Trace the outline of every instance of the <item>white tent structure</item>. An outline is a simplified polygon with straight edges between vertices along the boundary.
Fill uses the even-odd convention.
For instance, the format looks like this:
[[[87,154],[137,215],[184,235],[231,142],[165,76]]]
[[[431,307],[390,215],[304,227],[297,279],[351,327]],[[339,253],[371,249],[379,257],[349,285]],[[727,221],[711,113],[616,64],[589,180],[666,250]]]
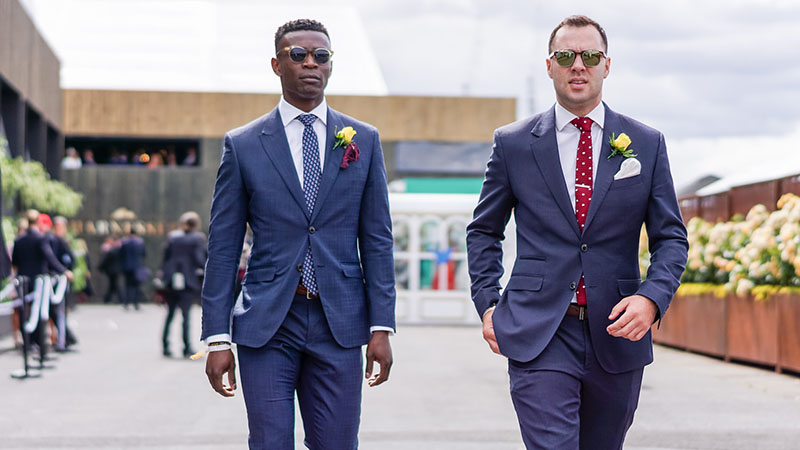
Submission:
[[[334,71],[327,90],[327,94],[364,95],[387,95],[388,89],[356,8],[345,6],[305,6],[284,2],[228,0],[21,0],[38,28],[62,62],[61,84],[64,89],[87,89],[275,93],[280,93],[279,79],[271,72],[270,59],[274,54],[274,33],[281,24],[296,18],[313,18],[325,24],[331,36],[334,58]]]
[[[800,174],[800,143],[800,127],[787,135],[775,136],[761,136],[742,138],[727,137],[712,139],[690,139],[668,144],[674,178],[678,189],[708,175],[715,175],[721,179],[698,190],[696,194],[701,196],[714,194],[726,191],[733,187]]]

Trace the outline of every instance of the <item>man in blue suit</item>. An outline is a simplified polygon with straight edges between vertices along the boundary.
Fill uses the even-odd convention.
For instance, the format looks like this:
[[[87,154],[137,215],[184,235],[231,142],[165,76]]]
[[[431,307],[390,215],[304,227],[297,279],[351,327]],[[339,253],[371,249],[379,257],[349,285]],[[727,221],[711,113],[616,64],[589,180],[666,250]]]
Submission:
[[[323,93],[332,69],[330,42],[325,26],[310,19],[285,23],[276,31],[272,69],[281,80],[283,95],[277,107],[268,114],[226,134],[212,205],[209,234],[209,251],[202,294],[203,336],[208,345],[207,374],[212,387],[223,396],[232,396],[235,386],[235,361],[229,342],[236,342],[248,418],[250,449],[292,449],[294,440],[294,396],[296,391],[303,420],[306,446],[312,449],[349,450],[357,448],[363,366],[361,348],[366,343],[366,376],[374,387],[388,379],[392,358],[388,335],[394,331],[395,296],[391,225],[383,154],[376,128],[328,108]],[[234,305],[234,286],[247,223],[253,231],[253,244],[241,293]],[[373,363],[381,365],[373,378]],[[221,380],[227,372],[228,387]]]
[[[483,321],[483,335],[493,351],[508,357],[511,394],[527,449],[620,449],[636,409],[644,366],[652,362],[651,325],[662,318],[677,287],[686,262],[688,245],[671,177],[663,134],[613,110],[602,102],[602,84],[610,69],[605,31],[596,22],[585,16],[570,16],[552,31],[546,68],[553,82],[558,103],[548,111],[497,129],[481,195],[467,237],[473,301]],[[517,226],[517,256],[509,281],[501,296],[499,280],[503,273],[501,240],[512,211]],[[641,280],[638,257],[639,236],[643,223],[648,233],[651,262],[645,281]]]

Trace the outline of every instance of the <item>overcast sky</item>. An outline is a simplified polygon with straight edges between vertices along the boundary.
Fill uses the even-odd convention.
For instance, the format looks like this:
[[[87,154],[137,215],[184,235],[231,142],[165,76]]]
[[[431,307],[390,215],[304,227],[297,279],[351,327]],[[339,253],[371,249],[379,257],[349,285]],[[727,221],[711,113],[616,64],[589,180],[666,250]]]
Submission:
[[[586,14],[598,21],[607,31],[612,70],[604,86],[604,99],[612,109],[634,117],[663,131],[667,138],[676,182],[683,185],[706,173],[735,176],[739,183],[800,172],[800,81],[800,61],[794,48],[800,45],[800,2],[788,0],[682,0],[660,1],[598,0],[543,1],[527,0],[407,0],[402,2],[363,0],[353,2],[358,6],[391,93],[509,96],[518,97],[518,115],[523,116],[545,109],[554,103],[553,88],[544,68],[549,34],[558,21],[571,14]]]
[[[615,110],[640,120],[665,132],[678,185],[710,172],[722,175],[737,172],[740,180],[768,178],[786,173],[800,173],[800,149],[794,144],[800,136],[800,62],[796,48],[800,43],[800,2],[789,0],[678,0],[664,1],[596,0],[340,0],[336,2],[307,0],[299,7],[305,16],[318,9],[341,8],[340,14],[355,14],[353,26],[363,29],[376,58],[364,57],[364,71],[371,71],[375,59],[390,94],[517,97],[519,118],[546,109],[554,103],[553,89],[544,67],[550,30],[569,14],[586,14],[598,21],[607,31],[612,66],[604,88],[604,100]],[[164,5],[166,11],[187,10],[187,14],[156,18],[136,17],[145,32],[148,24],[194,20],[191,11],[203,11],[203,17],[225,10],[227,27],[257,27],[266,4],[285,9],[291,6],[284,0],[164,0],[157,2],[142,0],[138,5]],[[331,27],[333,49],[340,53],[356,47],[351,38],[337,40],[337,25]],[[103,23],[102,17],[70,18],[68,10],[58,16],[75,34],[82,31],[71,24],[92,19]],[[352,77],[353,67],[337,67],[330,87],[346,85],[335,77]],[[264,29],[255,34],[267,37],[273,33],[275,18],[264,12]],[[58,3],[47,0],[22,0],[47,9]],[[264,77],[274,78],[264,65]],[[347,66],[358,64],[349,58]]]

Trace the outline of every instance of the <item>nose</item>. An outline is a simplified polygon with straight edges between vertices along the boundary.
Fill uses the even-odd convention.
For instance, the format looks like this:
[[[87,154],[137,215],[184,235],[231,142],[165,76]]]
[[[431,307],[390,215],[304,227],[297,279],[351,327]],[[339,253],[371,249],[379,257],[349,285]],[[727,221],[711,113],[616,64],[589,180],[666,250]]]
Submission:
[[[318,66],[318,65],[315,58],[314,57],[313,52],[308,52],[303,62],[303,66],[307,68],[314,68]]]
[[[581,71],[586,70],[586,67],[583,62],[582,56],[581,54],[577,54],[573,63],[571,67],[571,70],[580,72]]]

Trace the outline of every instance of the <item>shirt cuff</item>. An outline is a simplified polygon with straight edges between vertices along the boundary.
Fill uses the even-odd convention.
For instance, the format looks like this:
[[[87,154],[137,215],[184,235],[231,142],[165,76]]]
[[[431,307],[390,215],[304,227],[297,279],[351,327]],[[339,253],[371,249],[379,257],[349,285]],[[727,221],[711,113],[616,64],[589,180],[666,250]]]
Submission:
[[[496,304],[488,308],[483,314],[482,318],[484,318],[489,312],[494,310],[496,308]]]
[[[381,326],[374,326],[370,327],[370,333],[373,333],[377,331],[388,331],[390,336],[393,336],[395,333],[393,329],[389,327]]]
[[[214,342],[231,342],[231,338],[230,334],[224,333],[222,334],[218,334],[207,337],[205,341],[206,345],[207,345]]]

